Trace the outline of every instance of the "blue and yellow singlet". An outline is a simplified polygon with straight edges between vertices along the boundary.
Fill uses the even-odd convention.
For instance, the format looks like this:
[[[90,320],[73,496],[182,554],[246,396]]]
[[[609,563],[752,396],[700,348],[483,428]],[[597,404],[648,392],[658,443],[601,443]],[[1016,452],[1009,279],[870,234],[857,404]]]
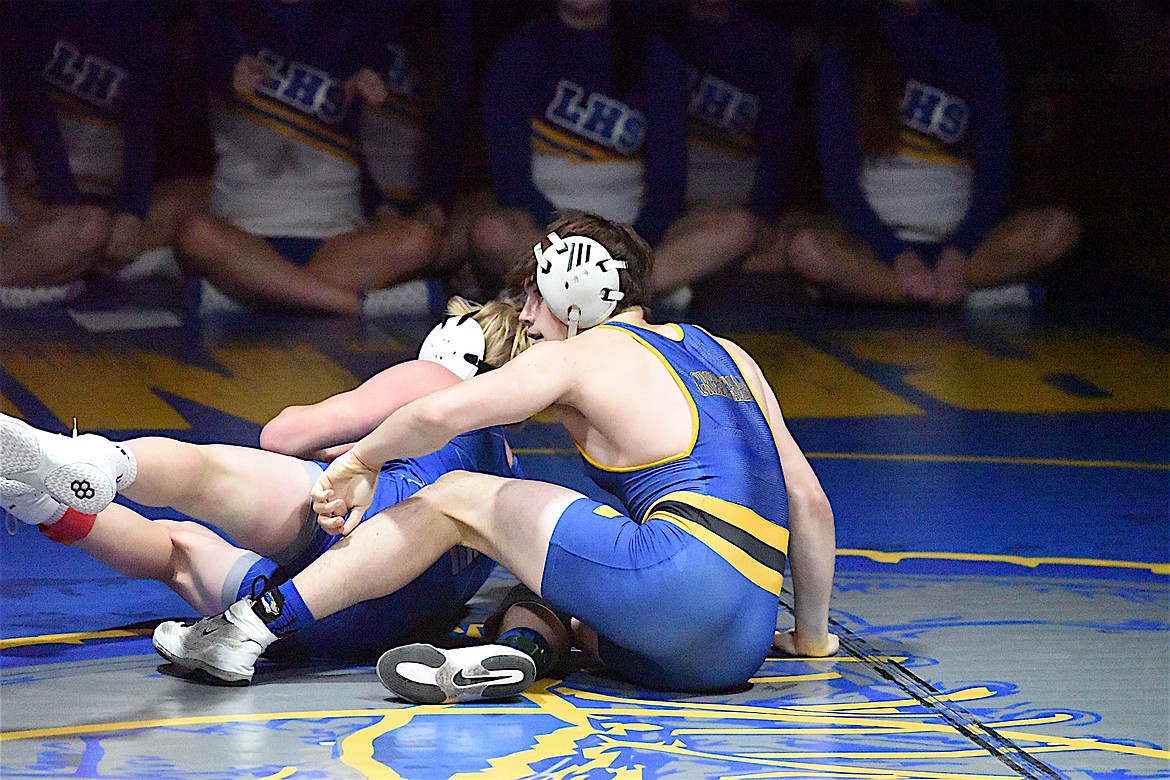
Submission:
[[[659,461],[633,467],[617,468],[596,462],[582,451],[589,476],[600,486],[620,499],[635,521],[667,520],[699,539],[757,585],[778,595],[786,562],[787,540],[787,497],[781,465],[770,423],[733,357],[707,332],[694,325],[672,325],[678,335],[674,339],[627,323],[610,322],[599,327],[625,331],[660,359],[689,401],[693,427],[692,441],[684,451]]]

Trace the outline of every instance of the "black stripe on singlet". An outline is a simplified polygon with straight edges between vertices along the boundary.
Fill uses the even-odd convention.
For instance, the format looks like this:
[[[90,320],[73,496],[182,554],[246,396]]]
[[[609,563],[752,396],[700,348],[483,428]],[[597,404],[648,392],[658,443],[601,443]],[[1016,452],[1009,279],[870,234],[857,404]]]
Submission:
[[[746,531],[727,521],[701,509],[680,501],[665,500],[654,505],[651,515],[661,512],[672,514],[702,526],[734,545],[759,563],[781,574],[785,572],[786,560],[786,553],[765,543]]]

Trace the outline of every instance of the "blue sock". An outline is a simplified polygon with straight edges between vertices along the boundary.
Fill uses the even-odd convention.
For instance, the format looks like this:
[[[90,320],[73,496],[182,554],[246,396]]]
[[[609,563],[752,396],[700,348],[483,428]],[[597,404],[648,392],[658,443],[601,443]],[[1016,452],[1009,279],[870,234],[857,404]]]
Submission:
[[[257,599],[252,608],[254,612],[267,626],[274,635],[281,636],[302,630],[312,625],[316,620],[302,598],[291,579],[278,587],[266,591]]]
[[[536,678],[541,678],[553,668],[554,657],[551,647],[547,639],[535,630],[525,627],[516,627],[503,632],[496,640],[496,644],[504,645],[521,651],[533,658],[536,669]]]

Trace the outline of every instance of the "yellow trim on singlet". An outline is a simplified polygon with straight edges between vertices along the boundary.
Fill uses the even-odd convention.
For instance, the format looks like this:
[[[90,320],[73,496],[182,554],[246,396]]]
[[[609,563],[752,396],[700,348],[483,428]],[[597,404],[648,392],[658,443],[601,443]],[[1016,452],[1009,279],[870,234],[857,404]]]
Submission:
[[[597,328],[606,328],[626,333],[653,353],[667,369],[689,404],[692,424],[692,433],[689,445],[680,453],[649,463],[625,467],[617,467],[604,465],[590,457],[574,438],[574,445],[583,458],[591,465],[600,470],[615,473],[625,473],[658,466],[687,457],[691,454],[697,441],[699,422],[697,406],[681,377],[675,369],[657,349],[638,334],[617,326],[603,323]],[[682,329],[677,325],[679,331],[681,343]]]
[[[738,546],[704,526],[666,510],[652,508],[645,520],[659,519],[675,525],[694,537],[724,559],[754,584],[778,596],[783,584],[783,571],[777,571],[758,561]],[[664,501],[673,500],[693,506],[738,528],[764,544],[786,553],[789,536],[788,530],[765,519],[748,508],[714,497],[682,491],[666,495],[656,502],[656,506]]]
[[[593,513],[602,517],[611,518],[620,516],[623,514],[612,507],[603,504],[594,508]]]

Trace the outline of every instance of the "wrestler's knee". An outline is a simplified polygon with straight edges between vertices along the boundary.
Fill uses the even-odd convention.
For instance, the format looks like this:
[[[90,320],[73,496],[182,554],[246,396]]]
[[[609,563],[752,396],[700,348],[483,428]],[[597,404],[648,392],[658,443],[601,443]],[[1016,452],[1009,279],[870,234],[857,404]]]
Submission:
[[[459,525],[478,532],[483,530],[489,519],[500,490],[507,480],[489,475],[467,471],[452,471],[442,475],[431,484],[420,490],[415,497],[426,504],[434,513],[447,517]]]
[[[190,563],[197,550],[206,546],[211,539],[224,544],[212,531],[193,521],[160,519],[156,523],[166,528],[170,537],[171,545],[171,553],[163,574],[159,579],[165,583],[172,586],[184,578],[189,578]]]

